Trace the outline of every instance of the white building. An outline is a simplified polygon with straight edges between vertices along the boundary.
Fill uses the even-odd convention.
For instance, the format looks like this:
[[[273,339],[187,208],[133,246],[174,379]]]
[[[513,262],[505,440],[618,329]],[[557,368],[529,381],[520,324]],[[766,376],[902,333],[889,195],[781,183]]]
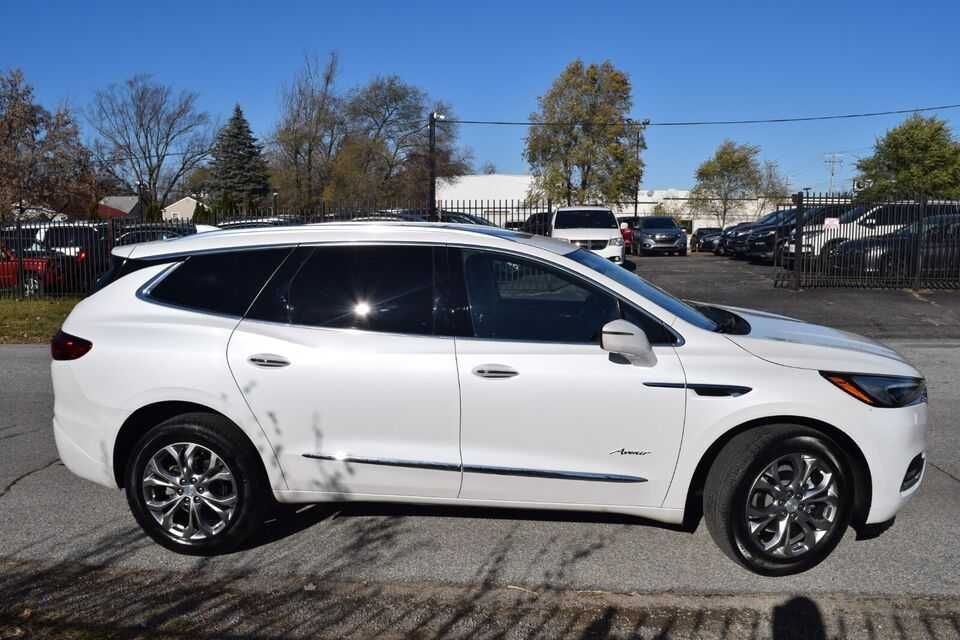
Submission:
[[[198,202],[194,197],[187,196],[169,205],[162,210],[162,220],[179,220],[188,221],[192,220],[194,211]]]

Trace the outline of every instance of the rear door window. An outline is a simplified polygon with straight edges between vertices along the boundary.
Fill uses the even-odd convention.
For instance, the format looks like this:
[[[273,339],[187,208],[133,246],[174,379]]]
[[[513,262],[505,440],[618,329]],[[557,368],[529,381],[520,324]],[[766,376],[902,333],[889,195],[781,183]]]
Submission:
[[[193,310],[242,317],[258,293],[273,273],[290,252],[291,248],[272,248],[270,249],[246,250],[194,255],[175,265],[157,282],[148,288],[145,295],[151,300]]]
[[[375,245],[371,246],[337,246],[303,247],[285,264],[251,309],[247,318],[319,327],[361,329],[371,331],[425,335],[434,334],[435,298],[434,273],[434,250],[428,246]]]

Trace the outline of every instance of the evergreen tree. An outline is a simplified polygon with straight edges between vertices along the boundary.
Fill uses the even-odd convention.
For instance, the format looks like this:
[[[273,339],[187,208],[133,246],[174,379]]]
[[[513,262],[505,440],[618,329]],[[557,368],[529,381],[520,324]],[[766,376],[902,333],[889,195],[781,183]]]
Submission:
[[[210,164],[210,187],[214,200],[219,206],[229,209],[237,207],[253,208],[254,204],[270,191],[267,165],[262,155],[262,147],[253,135],[239,105],[236,105],[232,117],[219,133],[212,151],[212,160]]]

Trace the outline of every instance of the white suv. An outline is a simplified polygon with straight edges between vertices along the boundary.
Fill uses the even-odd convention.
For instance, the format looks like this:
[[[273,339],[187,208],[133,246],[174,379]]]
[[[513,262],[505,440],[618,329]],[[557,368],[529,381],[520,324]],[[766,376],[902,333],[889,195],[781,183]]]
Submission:
[[[731,558],[759,574],[780,575],[806,570],[828,556],[848,527],[888,522],[917,490],[924,472],[927,425],[926,389],[920,373],[889,348],[862,337],[765,313],[682,302],[597,254],[551,239],[482,226],[360,223],[216,232],[114,249],[114,269],[100,290],[77,305],[53,342],[54,430],[61,459],[75,474],[110,487],[123,487],[135,519],[159,544],[183,553],[208,554],[235,549],[254,535],[277,502],[392,501],[621,512],[691,526],[701,509],[713,538]]]
[[[819,209],[815,209],[806,214],[802,232],[802,252],[805,257],[822,257],[829,258],[842,242],[886,235],[895,232],[919,220],[921,213],[920,205],[915,203],[890,203],[881,205],[832,205]],[[787,257],[793,257],[796,252],[796,235],[795,230],[791,235],[786,251]],[[834,225],[828,227],[825,221],[832,216],[836,216]]]
[[[552,237],[566,241],[595,253],[614,262],[624,263],[624,243],[620,225],[610,208],[578,206],[579,207],[561,207],[555,211],[550,227]]]

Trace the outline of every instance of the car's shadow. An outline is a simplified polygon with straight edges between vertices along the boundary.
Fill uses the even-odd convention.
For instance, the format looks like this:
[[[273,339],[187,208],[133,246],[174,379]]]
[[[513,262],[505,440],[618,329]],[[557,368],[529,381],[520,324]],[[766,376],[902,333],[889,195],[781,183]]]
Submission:
[[[625,514],[585,511],[570,511],[554,509],[504,508],[481,506],[449,505],[379,502],[323,502],[323,503],[279,505],[274,515],[239,551],[247,550],[276,542],[310,528],[326,520],[377,517],[464,518],[540,522],[563,522],[609,524],[624,524],[649,527],[678,532],[694,533],[697,523],[677,525]]]

